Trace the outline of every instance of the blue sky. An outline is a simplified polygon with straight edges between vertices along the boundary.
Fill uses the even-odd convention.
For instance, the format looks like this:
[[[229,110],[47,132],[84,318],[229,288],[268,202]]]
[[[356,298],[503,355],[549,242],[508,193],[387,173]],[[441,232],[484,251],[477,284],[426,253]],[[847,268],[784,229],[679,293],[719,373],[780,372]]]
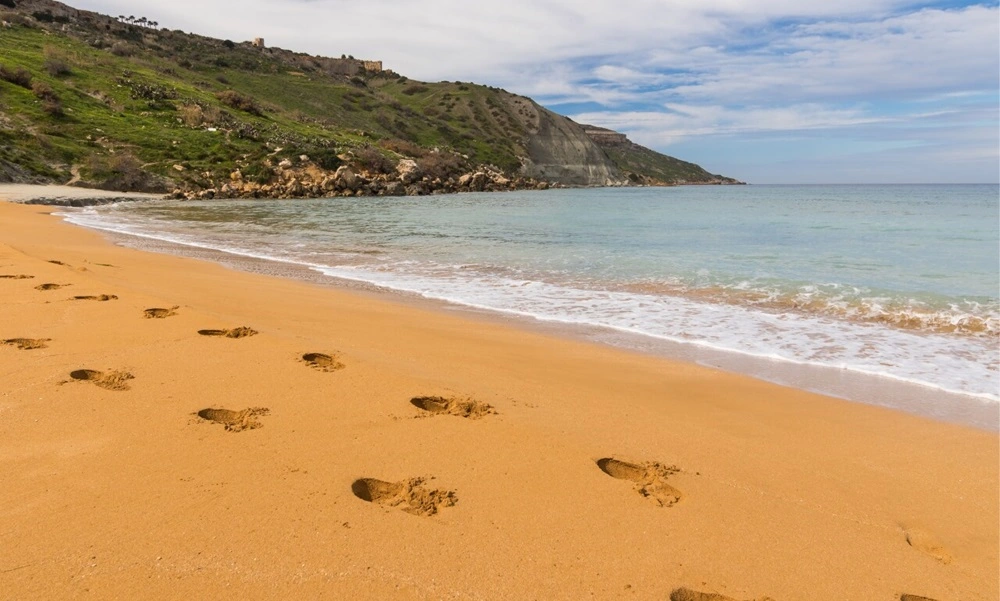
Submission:
[[[1000,182],[1000,10],[997,3],[852,0],[812,4],[798,0],[575,0],[508,0],[501,5],[444,0],[245,0],[237,11],[221,0],[176,0],[170,3],[116,0],[82,0],[72,5],[109,14],[143,15],[167,27],[235,40],[263,36],[269,44],[314,54],[379,59],[389,68],[414,79],[474,81],[522,94],[576,120],[621,131],[640,144],[701,165],[708,170],[755,183],[863,183]]]

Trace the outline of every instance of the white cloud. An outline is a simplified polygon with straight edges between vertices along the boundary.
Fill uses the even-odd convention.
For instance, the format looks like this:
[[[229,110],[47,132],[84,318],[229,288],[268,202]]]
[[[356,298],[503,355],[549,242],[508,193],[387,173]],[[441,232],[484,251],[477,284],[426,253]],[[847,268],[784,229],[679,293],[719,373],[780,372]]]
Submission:
[[[704,73],[703,81],[673,90],[684,97],[747,103],[778,97],[800,100],[817,99],[824,100],[901,97],[943,89],[996,89],[1000,78],[1000,11],[995,7],[974,6],[960,11],[925,10],[907,15],[862,23],[828,22],[800,26],[766,48],[738,54],[719,48],[704,51],[696,57],[697,69]],[[659,57],[650,67],[664,63],[664,57]]]
[[[678,142],[686,138],[704,136],[728,136],[751,133],[794,131],[851,127],[870,124],[891,122],[891,118],[866,115],[862,110],[840,109],[810,104],[765,108],[733,109],[718,105],[689,105],[672,104],[664,106],[667,112],[642,111],[612,112],[588,112],[570,116],[576,121],[606,127],[627,133],[633,141],[651,147],[664,147]]]

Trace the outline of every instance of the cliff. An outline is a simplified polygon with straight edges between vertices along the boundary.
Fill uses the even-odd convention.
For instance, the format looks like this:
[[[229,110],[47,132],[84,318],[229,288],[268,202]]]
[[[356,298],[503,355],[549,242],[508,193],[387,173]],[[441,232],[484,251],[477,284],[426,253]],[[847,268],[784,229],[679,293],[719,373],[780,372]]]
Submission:
[[[524,125],[527,132],[526,154],[521,169],[522,175],[540,180],[570,185],[596,186],[621,185],[627,181],[618,168],[579,124],[545,109],[532,102],[528,105],[532,111],[525,115]]]

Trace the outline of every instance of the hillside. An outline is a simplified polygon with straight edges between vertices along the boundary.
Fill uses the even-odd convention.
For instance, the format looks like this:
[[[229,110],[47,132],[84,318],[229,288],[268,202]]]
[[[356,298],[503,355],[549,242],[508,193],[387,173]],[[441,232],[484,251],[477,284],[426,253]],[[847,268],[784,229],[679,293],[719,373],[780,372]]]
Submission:
[[[112,17],[75,9],[51,0],[0,0],[0,181],[65,182],[117,190],[172,191],[179,196],[307,196],[325,194],[409,194],[572,185],[738,183],[635,145],[601,145],[578,124],[547,110],[530,99],[495,88],[460,82],[421,83],[384,69],[378,61],[313,56],[253,43],[221,40],[165,29],[143,17]],[[674,162],[692,167],[680,172],[662,167]]]

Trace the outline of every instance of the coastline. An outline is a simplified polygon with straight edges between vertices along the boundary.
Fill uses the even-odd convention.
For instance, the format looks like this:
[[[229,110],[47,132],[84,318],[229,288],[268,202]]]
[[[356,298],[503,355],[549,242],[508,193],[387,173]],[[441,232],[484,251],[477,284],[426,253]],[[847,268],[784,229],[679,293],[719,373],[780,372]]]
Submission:
[[[52,338],[45,349],[0,348],[5,382],[2,462],[12,485],[0,494],[3,522],[0,582],[20,596],[126,595],[148,597],[184,594],[279,598],[304,592],[396,598],[665,598],[681,586],[734,597],[898,599],[903,592],[945,599],[997,599],[998,444],[996,434],[806,392],[689,364],[647,356],[315,284],[232,270],[212,263],[112,246],[100,234],[57,221],[49,209],[0,203],[0,273],[34,275],[35,279],[0,279],[0,338]],[[352,494],[352,482],[369,477],[393,482],[423,476],[430,487],[454,491],[459,502],[428,518],[369,503]],[[684,494],[676,505],[662,508],[636,492],[634,483],[609,477],[595,463],[606,458],[677,465],[668,485]],[[407,401],[421,395],[473,397],[499,412],[476,420],[425,414]],[[208,407],[268,407],[262,428],[233,433],[191,415]],[[135,376],[129,391],[111,391],[69,378],[76,369],[123,369]],[[330,373],[311,369],[299,359],[306,352],[334,353],[347,367]],[[247,325],[261,333],[245,340],[206,339],[198,329]],[[143,308],[176,306],[177,315],[163,320],[142,318]],[[69,301],[74,295],[117,295],[109,302]],[[66,290],[35,291],[43,281],[72,285]]]
[[[616,302],[627,303],[635,319],[616,319],[606,302],[598,311],[575,313],[574,306],[588,306],[589,299],[579,297],[577,290],[550,290],[547,294],[569,292],[563,304],[553,309],[531,302],[531,293],[521,302],[472,279],[473,289],[430,284],[417,278],[388,278],[364,268],[359,270],[334,268],[294,251],[287,255],[278,248],[246,246],[238,237],[225,242],[211,236],[174,235],[138,228],[90,217],[90,212],[69,210],[59,214],[71,223],[100,231],[116,244],[218,262],[237,269],[299,279],[416,304],[436,310],[456,311],[525,329],[609,345],[619,348],[707,366],[817,393],[890,408],[993,431],[1000,429],[1000,402],[995,392],[994,371],[982,364],[970,376],[965,365],[939,364],[950,357],[977,356],[992,349],[985,343],[971,349],[938,340],[933,351],[927,350],[922,339],[902,334],[908,326],[895,332],[902,339],[882,340],[877,354],[866,353],[863,345],[873,338],[857,339],[854,333],[818,320],[794,329],[779,320],[789,316],[791,325],[802,312],[779,309],[771,312],[779,321],[757,321],[750,327],[729,315],[717,319],[701,305],[686,303],[683,293],[651,313],[643,313],[645,298],[619,297]],[[815,342],[795,345],[806,339],[814,341],[821,334],[846,346],[840,356],[815,356]],[[768,326],[788,330],[777,341],[771,340]],[[314,207],[322,214],[327,203],[305,202],[294,206]],[[672,324],[687,323],[693,336]],[[701,319],[691,324],[689,312],[694,310]],[[770,342],[766,344],[754,344],[757,335]],[[917,350],[910,356],[900,350],[911,347]],[[294,211],[280,200],[273,204]],[[910,319],[903,312],[889,317]],[[330,199],[333,204],[354,205]],[[443,201],[426,201],[436,207]],[[340,249],[340,243],[330,240],[332,246]],[[650,320],[647,325],[638,321],[644,317]],[[184,204],[170,204],[183,211]],[[483,261],[473,255],[469,262]],[[289,239],[290,249],[299,246]],[[876,309],[883,299],[874,299]],[[228,203],[211,203],[223,208]]]
[[[1000,431],[1000,404],[992,400],[874,374],[851,372],[828,366],[778,360],[693,344],[676,342],[599,326],[553,321],[427,297],[417,293],[383,287],[363,280],[351,280],[323,274],[305,265],[241,254],[108,230],[89,228],[98,231],[112,243],[142,251],[163,253],[214,262],[236,270],[294,279],[359,294],[370,295],[375,301],[388,299],[432,311],[455,313],[472,318],[566,339],[591,342],[631,352],[699,365],[835,398],[887,408],[911,414],[994,432]]]

